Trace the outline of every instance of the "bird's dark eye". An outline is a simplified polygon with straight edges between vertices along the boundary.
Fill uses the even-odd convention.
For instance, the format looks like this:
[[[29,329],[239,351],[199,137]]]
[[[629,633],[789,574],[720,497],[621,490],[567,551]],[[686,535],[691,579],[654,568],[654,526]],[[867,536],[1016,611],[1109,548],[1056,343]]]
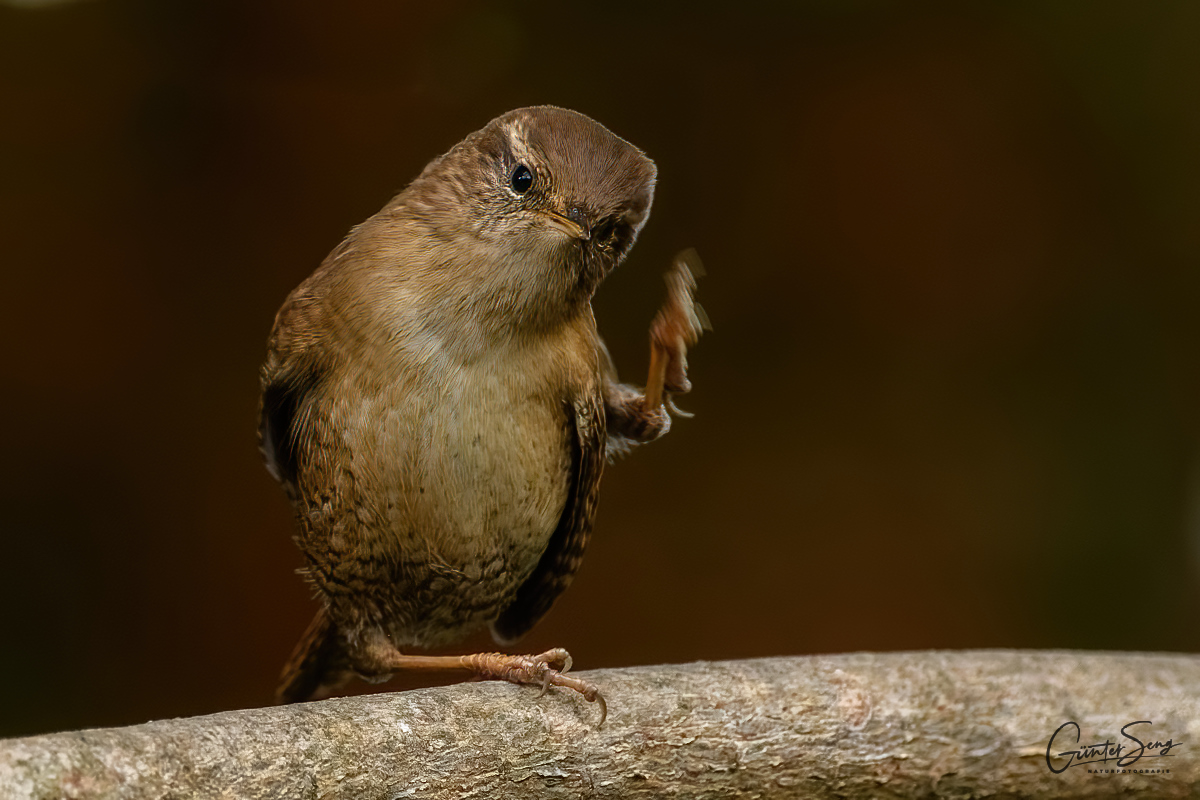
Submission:
[[[510,181],[513,190],[519,194],[525,194],[532,186],[534,182],[534,175],[531,169],[523,165],[517,165],[512,174]]]

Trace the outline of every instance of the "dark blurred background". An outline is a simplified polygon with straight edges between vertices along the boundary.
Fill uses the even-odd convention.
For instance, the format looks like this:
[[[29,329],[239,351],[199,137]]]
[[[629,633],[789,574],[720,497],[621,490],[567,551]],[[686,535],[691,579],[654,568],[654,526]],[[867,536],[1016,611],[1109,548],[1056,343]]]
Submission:
[[[1200,47],[1200,4],[1193,2],[816,2],[770,5],[609,3],[169,2],[0,0],[0,420],[0,629],[0,736],[125,723],[269,703],[278,670],[316,607],[299,578],[289,508],[256,453],[257,371],[277,306],[352,226],[377,210],[433,157],[505,109],[546,102],[582,110],[646,150],[661,170],[654,213],[631,257],[596,296],[597,317],[627,380],[645,376],[648,323],[663,294],[660,276],[678,248],[696,245],[710,270],[699,291],[716,330],[692,353],[693,394],[680,403],[697,417],[608,471],[593,545],[575,584],[520,649],[568,646],[581,668],[838,651],[988,647],[1195,650],[1200,648],[1200,369]]]

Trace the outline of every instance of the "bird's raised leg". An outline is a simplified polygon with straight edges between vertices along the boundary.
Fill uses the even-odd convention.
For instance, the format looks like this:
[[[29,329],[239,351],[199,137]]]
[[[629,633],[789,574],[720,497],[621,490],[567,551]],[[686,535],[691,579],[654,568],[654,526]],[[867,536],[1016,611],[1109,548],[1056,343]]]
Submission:
[[[650,368],[645,388],[641,393],[631,387],[613,382],[607,390],[610,433],[638,442],[650,441],[664,434],[670,428],[670,415],[689,416],[674,406],[671,395],[690,392],[691,384],[687,377],[687,349],[696,344],[703,330],[710,327],[702,308],[694,302],[693,295],[697,277],[703,274],[703,268],[695,249],[688,249],[677,255],[672,267],[664,276],[668,289],[667,298],[650,326]]]
[[[697,277],[703,274],[703,268],[695,249],[687,249],[677,256],[671,270],[664,275],[668,290],[667,299],[651,325],[651,358],[649,374],[644,395],[644,407],[649,410],[670,402],[669,393],[686,393],[692,388],[686,374],[687,363],[686,358],[687,349],[697,343],[704,329],[709,327],[702,308],[694,302],[693,295]]]

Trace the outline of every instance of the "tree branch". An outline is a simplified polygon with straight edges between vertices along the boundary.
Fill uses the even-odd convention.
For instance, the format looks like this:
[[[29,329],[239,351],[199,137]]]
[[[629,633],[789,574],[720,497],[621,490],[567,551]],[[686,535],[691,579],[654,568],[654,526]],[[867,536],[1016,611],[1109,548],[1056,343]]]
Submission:
[[[8,798],[153,798],[176,797],[333,798],[735,797],[974,797],[998,794],[1017,797],[1194,796],[1200,789],[1200,657],[1162,654],[1017,651],[927,652],[784,658],[595,671],[586,674],[607,693],[609,722],[597,729],[597,709],[569,691],[554,691],[539,699],[536,688],[480,683],[154,722],[127,728],[82,731],[0,741],[0,796]],[[1120,735],[1122,726],[1141,719],[1154,723],[1129,729],[1141,740],[1175,740],[1168,757],[1144,758],[1127,768],[1170,772],[1088,773],[1089,768],[1117,769],[1114,760],[1051,772],[1046,757],[1050,736],[1066,721],[1079,723],[1082,745],[1108,740],[1128,754],[1133,743]],[[1056,738],[1055,753],[1077,747],[1068,728]]]

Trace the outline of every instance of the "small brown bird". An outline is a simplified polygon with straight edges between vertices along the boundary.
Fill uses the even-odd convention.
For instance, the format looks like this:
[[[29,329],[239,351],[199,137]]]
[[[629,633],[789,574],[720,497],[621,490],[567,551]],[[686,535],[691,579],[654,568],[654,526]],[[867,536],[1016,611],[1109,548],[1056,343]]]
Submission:
[[[651,327],[651,375],[645,393],[619,383],[596,327],[590,301],[601,280],[627,255],[650,211],[657,169],[641,151],[582,114],[545,105],[504,113],[434,161],[381,211],[357,227],[289,297],[276,316],[262,376],[260,443],[271,472],[282,484],[300,521],[297,539],[322,605],[285,669],[277,699],[289,703],[329,694],[353,675],[378,682],[403,669],[465,669],[485,678],[574,689],[605,707],[596,685],[567,675],[572,660],[562,648],[535,655],[421,656],[405,650],[448,644],[487,624],[500,644],[516,641],[545,614],[577,570],[589,539],[605,457],[664,434],[670,426],[670,393],[687,391],[685,350],[701,334],[685,255],[668,276],[669,299]]]

